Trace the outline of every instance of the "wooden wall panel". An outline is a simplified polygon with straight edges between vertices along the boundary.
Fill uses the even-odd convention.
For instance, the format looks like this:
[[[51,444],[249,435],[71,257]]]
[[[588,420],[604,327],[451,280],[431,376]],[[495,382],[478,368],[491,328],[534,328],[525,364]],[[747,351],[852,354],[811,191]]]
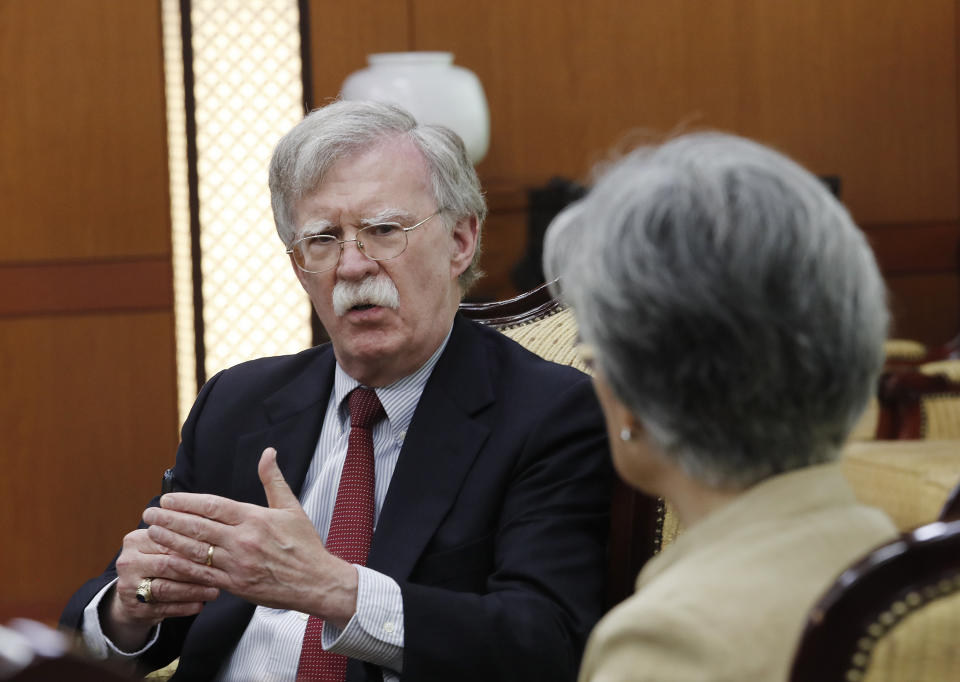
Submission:
[[[170,252],[169,219],[159,1],[94,0],[66,2],[58,0],[8,0],[0,4],[0,132],[0,183],[6,237],[0,241],[0,261],[40,260],[117,257]]]
[[[931,272],[887,277],[892,324],[891,332],[894,337],[915,339],[926,344],[931,348],[938,348],[958,334],[957,313],[960,308],[960,276],[955,272]]]
[[[893,322],[891,332],[894,336],[916,339],[932,347],[938,347],[954,337],[960,330],[960,274],[956,265],[960,260],[960,221],[943,223],[888,224],[868,226],[865,231],[886,279]]]
[[[309,0],[310,28],[314,106],[321,106],[338,95],[342,84],[347,75],[366,66],[366,55],[370,53],[409,50],[411,43],[409,16],[410,0],[357,0],[349,2],[334,0]]]
[[[484,189],[489,211],[483,227],[480,262],[484,275],[468,293],[468,300],[480,301],[503,300],[514,297],[518,292],[512,277],[512,269],[523,258],[527,244],[528,199],[524,190],[515,184],[504,184],[486,183]]]
[[[174,362],[171,312],[136,314],[0,318],[0,373],[5,387],[0,393],[0,413],[4,427],[3,475],[0,480],[0,534],[4,539],[4,559],[0,564],[0,622],[16,614],[54,620],[74,590],[87,579],[99,573],[119,546],[125,533],[134,528],[147,501],[159,491],[161,472],[173,463],[176,446],[175,385],[171,378]]]
[[[870,225],[865,227],[865,232],[882,270],[890,276],[913,275],[922,273],[945,272],[956,270],[960,252],[960,221],[923,223]]]
[[[798,3],[761,0],[564,0],[492,0],[482,3],[455,3],[444,0],[407,0],[406,18],[398,1],[379,7],[312,1],[314,42],[330,37],[322,25],[325,15],[347,45],[327,44],[313,58],[316,101],[335,96],[345,76],[364,65],[364,53],[399,49],[452,51],[457,63],[476,72],[485,86],[491,110],[491,148],[478,170],[486,186],[520,189],[544,184],[555,175],[586,181],[591,167],[630,131],[648,131],[654,135],[696,128],[718,128],[749,136],[780,148],[817,173],[841,176],[843,199],[860,225],[904,232],[897,239],[953,254],[927,225],[960,226],[960,72],[958,56],[960,0],[807,0]],[[490,277],[477,288],[481,298],[508,292],[511,263],[496,258],[512,258],[525,236],[522,214],[493,208],[483,264]],[[960,312],[948,293],[926,303],[944,323],[932,326],[917,315],[900,316],[902,332],[925,336],[960,327]],[[924,295],[933,295],[932,282],[943,284],[943,269],[921,267],[908,274],[886,273],[892,289],[921,295],[914,282],[894,283],[896,277],[929,276]]]
[[[172,267],[168,257],[155,257],[131,261],[117,262],[113,261],[99,262],[90,261],[63,263],[12,265],[0,266],[0,291],[11,294],[0,298],[0,316],[29,315],[59,313],[121,311],[170,310],[172,306]]]
[[[177,438],[169,216],[159,0],[1,0],[0,7],[0,320],[0,419],[5,439],[0,461],[0,538],[5,539],[0,574],[0,623],[17,615],[55,622],[72,591],[101,570],[158,487],[161,470],[173,462]]]
[[[762,0],[680,0],[668,3],[651,0],[576,1],[552,3],[505,0],[468,4],[431,0],[414,0],[415,49],[446,49],[455,52],[457,62],[478,72],[490,99],[492,130],[490,154],[480,167],[482,175],[539,184],[555,173],[581,179],[594,161],[630,129],[643,128],[665,133],[683,125],[725,129],[775,144],[818,172],[842,175],[845,200],[858,220],[868,223],[958,218],[956,0],[885,0],[811,0],[800,3],[773,3]]]

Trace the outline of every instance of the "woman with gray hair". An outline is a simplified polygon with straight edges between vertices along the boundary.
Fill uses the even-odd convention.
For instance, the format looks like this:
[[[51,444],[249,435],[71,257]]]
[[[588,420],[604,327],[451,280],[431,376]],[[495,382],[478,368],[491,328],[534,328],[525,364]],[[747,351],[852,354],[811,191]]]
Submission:
[[[842,569],[862,553],[895,535],[894,525],[881,511],[858,505],[835,460],[869,398],[881,366],[888,323],[884,285],[867,242],[845,211],[818,179],[781,154],[751,141],[723,134],[703,133],[679,137],[660,146],[638,149],[610,167],[587,197],[560,215],[547,232],[544,261],[548,276],[560,278],[563,297],[573,308],[607,422],[616,469],[630,485],[671,502],[686,531],[641,571],[635,595],[610,612],[591,634],[580,680],[784,680],[808,609]]]

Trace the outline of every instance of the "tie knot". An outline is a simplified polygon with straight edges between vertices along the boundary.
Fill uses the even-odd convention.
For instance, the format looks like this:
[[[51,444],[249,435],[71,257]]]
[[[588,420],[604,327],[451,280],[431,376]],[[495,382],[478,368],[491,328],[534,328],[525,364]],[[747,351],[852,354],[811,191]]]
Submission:
[[[369,429],[386,414],[384,409],[374,390],[368,388],[358,387],[351,392],[348,399],[348,404],[351,422],[351,428]]]

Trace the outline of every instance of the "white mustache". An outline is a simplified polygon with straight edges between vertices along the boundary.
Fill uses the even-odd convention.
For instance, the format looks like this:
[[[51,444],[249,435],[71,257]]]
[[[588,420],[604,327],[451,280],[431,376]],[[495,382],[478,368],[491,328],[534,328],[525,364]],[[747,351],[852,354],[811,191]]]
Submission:
[[[344,315],[352,308],[359,305],[372,305],[395,309],[399,308],[399,295],[396,286],[388,276],[382,274],[375,276],[368,277],[360,282],[337,281],[333,290],[332,299],[335,314],[339,317]]]

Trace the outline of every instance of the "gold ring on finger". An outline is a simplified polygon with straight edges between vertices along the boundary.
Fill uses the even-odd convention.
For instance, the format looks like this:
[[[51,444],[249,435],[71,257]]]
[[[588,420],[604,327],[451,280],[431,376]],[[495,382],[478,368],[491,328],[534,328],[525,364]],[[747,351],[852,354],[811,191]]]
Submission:
[[[143,578],[138,585],[136,592],[136,599],[142,603],[153,603],[152,590],[152,578]]]
[[[208,550],[205,562],[206,566],[212,566],[215,547],[211,542]]]

